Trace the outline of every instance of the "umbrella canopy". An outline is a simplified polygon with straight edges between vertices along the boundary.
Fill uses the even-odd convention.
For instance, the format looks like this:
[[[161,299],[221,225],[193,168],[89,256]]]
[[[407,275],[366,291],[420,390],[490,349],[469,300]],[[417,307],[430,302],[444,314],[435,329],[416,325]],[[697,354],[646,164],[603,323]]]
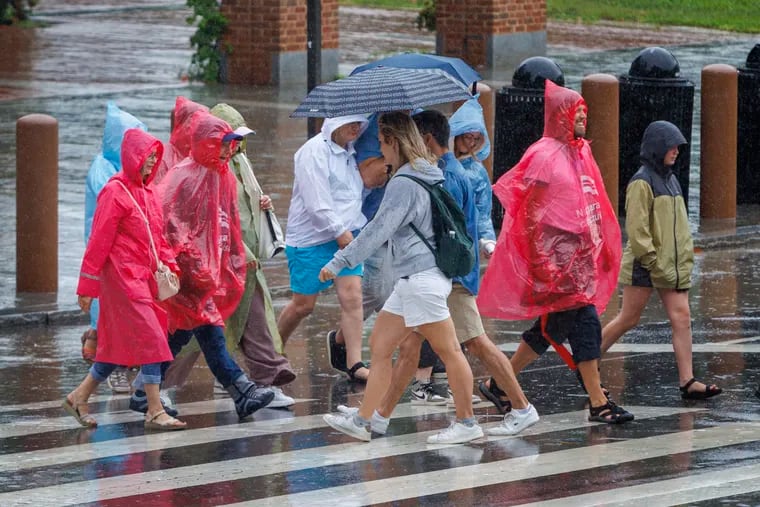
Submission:
[[[291,117],[330,117],[400,110],[411,110],[432,105],[467,100],[472,97],[465,85],[440,69],[405,69],[386,67],[378,67],[360,73],[315,87],[291,115]]]
[[[482,80],[481,75],[465,62],[459,58],[420,53],[404,53],[388,57],[356,67],[351,74],[352,75],[380,66],[400,68],[425,69],[441,69],[468,86],[475,82]]]

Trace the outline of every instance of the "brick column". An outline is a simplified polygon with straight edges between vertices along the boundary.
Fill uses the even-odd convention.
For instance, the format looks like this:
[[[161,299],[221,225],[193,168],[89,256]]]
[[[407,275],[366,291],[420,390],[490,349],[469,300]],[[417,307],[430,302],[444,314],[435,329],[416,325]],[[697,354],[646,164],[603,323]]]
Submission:
[[[307,63],[306,46],[307,31],[306,26],[307,0],[222,0],[221,12],[230,21],[221,44],[224,54],[223,82],[234,84],[271,85],[282,85],[305,84]],[[322,81],[333,80],[338,73],[338,0],[321,0],[322,20]]]
[[[478,69],[486,79],[509,81],[514,70],[520,62],[531,56],[541,56],[546,54],[546,0],[486,0],[465,2],[460,0],[436,0],[436,25],[437,31],[436,50],[438,54],[459,57]]]

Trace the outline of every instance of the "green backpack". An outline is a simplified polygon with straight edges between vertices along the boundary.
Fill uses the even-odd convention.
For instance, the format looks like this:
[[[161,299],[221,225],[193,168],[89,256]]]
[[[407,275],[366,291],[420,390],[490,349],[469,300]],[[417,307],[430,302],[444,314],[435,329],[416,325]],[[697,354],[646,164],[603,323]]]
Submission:
[[[449,278],[465,276],[472,270],[475,263],[475,255],[472,241],[467,232],[464,213],[452,196],[443,186],[442,181],[431,184],[419,178],[405,174],[399,174],[398,176],[409,178],[417,183],[429,192],[432,209],[432,222],[434,238],[437,248],[433,247],[413,224],[410,224],[413,230],[422,240],[435,256],[437,267]]]

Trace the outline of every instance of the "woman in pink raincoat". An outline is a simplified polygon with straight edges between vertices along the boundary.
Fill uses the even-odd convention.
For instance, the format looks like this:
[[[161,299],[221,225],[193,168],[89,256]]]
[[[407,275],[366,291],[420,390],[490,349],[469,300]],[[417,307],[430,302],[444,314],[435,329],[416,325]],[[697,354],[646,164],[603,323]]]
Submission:
[[[172,112],[172,122],[171,133],[169,142],[164,144],[164,155],[162,161],[157,164],[156,174],[154,178],[154,185],[158,185],[172,168],[188,156],[190,152],[190,139],[192,124],[191,120],[194,114],[198,111],[208,111],[207,107],[201,104],[195,102],[183,96],[178,96],[175,101],[175,106]]]
[[[160,141],[139,129],[130,129],[125,132],[121,153],[122,170],[111,178],[99,194],[90,237],[83,259],[77,291],[79,307],[88,312],[93,298],[99,298],[101,306],[98,330],[99,336],[95,361],[84,381],[63,400],[62,407],[84,427],[97,427],[97,422],[88,412],[87,401],[99,384],[119,365],[142,365],[141,371],[148,399],[145,427],[151,429],[172,430],[185,428],[186,424],[166,414],[160,400],[161,363],[173,359],[167,340],[167,314],[157,303],[157,285],[153,274],[158,266],[151,244],[151,237],[161,261],[175,273],[179,271],[172,252],[163,235],[163,216],[150,185],[163,152]]]

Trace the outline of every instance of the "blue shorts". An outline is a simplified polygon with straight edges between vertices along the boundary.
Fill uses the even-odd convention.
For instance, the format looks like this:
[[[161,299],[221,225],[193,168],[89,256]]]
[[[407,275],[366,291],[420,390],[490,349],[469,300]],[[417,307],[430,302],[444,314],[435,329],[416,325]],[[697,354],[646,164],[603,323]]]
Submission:
[[[291,290],[295,293],[310,295],[316,294],[332,286],[334,281],[320,282],[319,275],[322,268],[333,259],[334,254],[339,250],[337,241],[333,240],[323,244],[307,247],[296,247],[286,246],[286,253],[288,264]],[[363,276],[363,266],[361,264],[352,269],[346,267],[337,274],[338,277],[347,276]]]

